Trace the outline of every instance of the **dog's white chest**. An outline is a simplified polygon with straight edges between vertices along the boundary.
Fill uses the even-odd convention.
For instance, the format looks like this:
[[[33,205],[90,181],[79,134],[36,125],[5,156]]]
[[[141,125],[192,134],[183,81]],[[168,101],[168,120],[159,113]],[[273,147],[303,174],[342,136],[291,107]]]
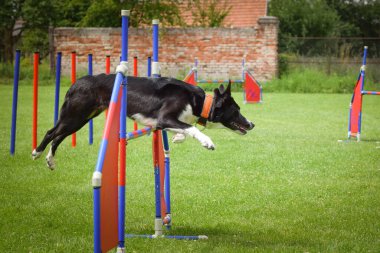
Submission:
[[[186,110],[183,110],[178,119],[182,122],[186,123],[191,124],[195,123],[197,119],[197,117],[193,115],[192,107],[188,104],[185,109]]]
[[[157,124],[157,119],[152,118],[148,117],[146,117],[143,115],[139,113],[132,115],[132,118],[139,122],[141,124],[145,126],[149,126],[155,128]]]

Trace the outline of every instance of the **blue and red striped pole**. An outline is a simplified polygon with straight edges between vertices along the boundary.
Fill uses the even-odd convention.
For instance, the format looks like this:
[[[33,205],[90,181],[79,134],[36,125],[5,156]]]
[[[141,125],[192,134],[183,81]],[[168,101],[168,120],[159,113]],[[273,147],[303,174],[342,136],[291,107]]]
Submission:
[[[362,96],[363,95],[362,93],[364,89],[365,72],[366,60],[368,47],[366,45],[364,48],[363,59],[363,61],[361,71],[361,75],[362,77],[360,87],[360,91],[362,91],[358,95]],[[358,139],[360,139],[361,128],[362,110],[362,104],[360,104],[360,108],[358,124]]]
[[[166,211],[166,215],[164,218],[164,222],[165,226],[169,229],[171,228],[171,219],[170,190],[170,151],[167,133],[166,131],[163,131],[163,136],[162,134],[165,159],[165,183],[164,181],[165,189],[165,195]]]
[[[89,144],[92,145],[93,143],[93,119],[90,119],[89,122]],[[92,54],[88,54],[88,75],[93,75],[93,65],[92,58],[93,60]]]
[[[154,162],[153,160],[154,165],[155,185],[155,208],[156,206],[155,213],[155,236],[157,237],[162,236],[162,225],[161,204],[161,197],[160,188],[161,184],[160,179],[160,173],[158,156],[159,156],[158,146],[159,142],[158,138],[159,135],[157,131],[154,131],[153,136],[153,154]],[[152,73],[153,77],[156,78],[160,77],[160,74],[158,58],[158,30],[159,20],[155,18],[152,22],[153,28],[153,32],[152,36],[153,40],[152,42],[153,46]]]
[[[18,96],[18,85],[19,81],[20,61],[20,56],[21,52],[20,50],[16,50],[16,55],[14,69],[14,81],[13,90],[12,111],[12,115],[11,132],[10,153],[12,155],[14,155],[15,151],[16,131],[17,112]]]
[[[118,67],[113,89],[109,109],[105,128],[100,148],[95,171],[92,179],[92,183],[94,190],[94,252],[98,253],[102,252],[102,246],[101,209],[101,198],[102,176],[103,168],[110,135],[113,124],[112,120],[119,117],[120,121],[119,143],[120,151],[120,161],[118,187],[118,222],[118,233],[117,240],[118,252],[124,252],[125,240],[124,235],[125,209],[125,145],[126,141],[125,137],[126,129],[126,117],[127,79],[126,80],[127,73],[128,45],[128,19],[130,11],[125,10],[121,10],[122,22],[122,61]],[[122,84],[121,108],[119,116],[117,115],[118,101],[120,89],[120,84]]]
[[[149,135],[151,133],[152,129],[151,127],[144,127],[146,128],[136,130],[131,132],[128,132],[126,135],[126,139],[129,140],[138,138],[145,135]]]

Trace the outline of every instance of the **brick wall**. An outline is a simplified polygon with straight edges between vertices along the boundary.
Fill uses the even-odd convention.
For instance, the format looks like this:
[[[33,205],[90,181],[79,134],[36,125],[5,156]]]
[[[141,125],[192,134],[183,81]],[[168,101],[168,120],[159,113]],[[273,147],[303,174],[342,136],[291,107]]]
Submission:
[[[162,75],[183,78],[193,65],[195,57],[199,62],[199,78],[224,78],[241,78],[241,66],[242,58],[246,57],[246,67],[254,73],[258,80],[267,80],[277,76],[277,47],[278,19],[273,17],[261,17],[256,28],[166,28],[160,30],[159,53],[159,59]],[[70,72],[71,51],[77,51],[77,65],[78,71],[86,71],[87,65],[87,54],[92,53],[94,64],[94,75],[105,71],[105,55],[111,55],[111,72],[115,69],[119,61],[121,46],[121,29],[117,28],[56,28],[51,30],[52,43],[51,50],[55,52],[61,51],[63,55],[62,60],[63,72],[67,74]],[[132,74],[132,58],[137,55],[139,62],[139,75],[146,75],[146,58],[152,55],[152,39],[151,28],[130,28],[129,33],[129,60]]]

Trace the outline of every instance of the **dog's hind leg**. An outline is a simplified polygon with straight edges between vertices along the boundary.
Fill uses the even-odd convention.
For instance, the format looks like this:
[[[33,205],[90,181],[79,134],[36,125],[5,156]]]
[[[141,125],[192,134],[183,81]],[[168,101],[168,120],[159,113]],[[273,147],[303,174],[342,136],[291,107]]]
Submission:
[[[53,139],[50,149],[47,156],[46,157],[46,162],[49,169],[53,170],[55,169],[55,165],[54,156],[58,147],[63,140],[69,135],[72,133],[67,133],[60,135]]]
[[[59,122],[56,126],[49,130],[47,132],[44,137],[42,141],[37,148],[32,151],[32,156],[33,160],[35,160],[39,158],[46,147],[55,137],[55,133],[58,127],[59,127]]]
[[[47,156],[46,157],[46,162],[48,167],[53,170],[55,168],[55,164],[54,157],[58,147],[65,138],[75,132],[81,129],[88,121],[89,120],[79,120],[74,118],[74,119],[69,122],[66,122],[64,126],[61,124],[60,128],[56,131],[56,135],[52,141],[51,147]]]

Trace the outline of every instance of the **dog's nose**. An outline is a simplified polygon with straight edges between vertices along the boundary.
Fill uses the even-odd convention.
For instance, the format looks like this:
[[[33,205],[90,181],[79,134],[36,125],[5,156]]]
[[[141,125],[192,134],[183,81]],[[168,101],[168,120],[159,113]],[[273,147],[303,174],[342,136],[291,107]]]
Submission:
[[[249,122],[249,130],[253,129],[255,125],[251,122]]]

